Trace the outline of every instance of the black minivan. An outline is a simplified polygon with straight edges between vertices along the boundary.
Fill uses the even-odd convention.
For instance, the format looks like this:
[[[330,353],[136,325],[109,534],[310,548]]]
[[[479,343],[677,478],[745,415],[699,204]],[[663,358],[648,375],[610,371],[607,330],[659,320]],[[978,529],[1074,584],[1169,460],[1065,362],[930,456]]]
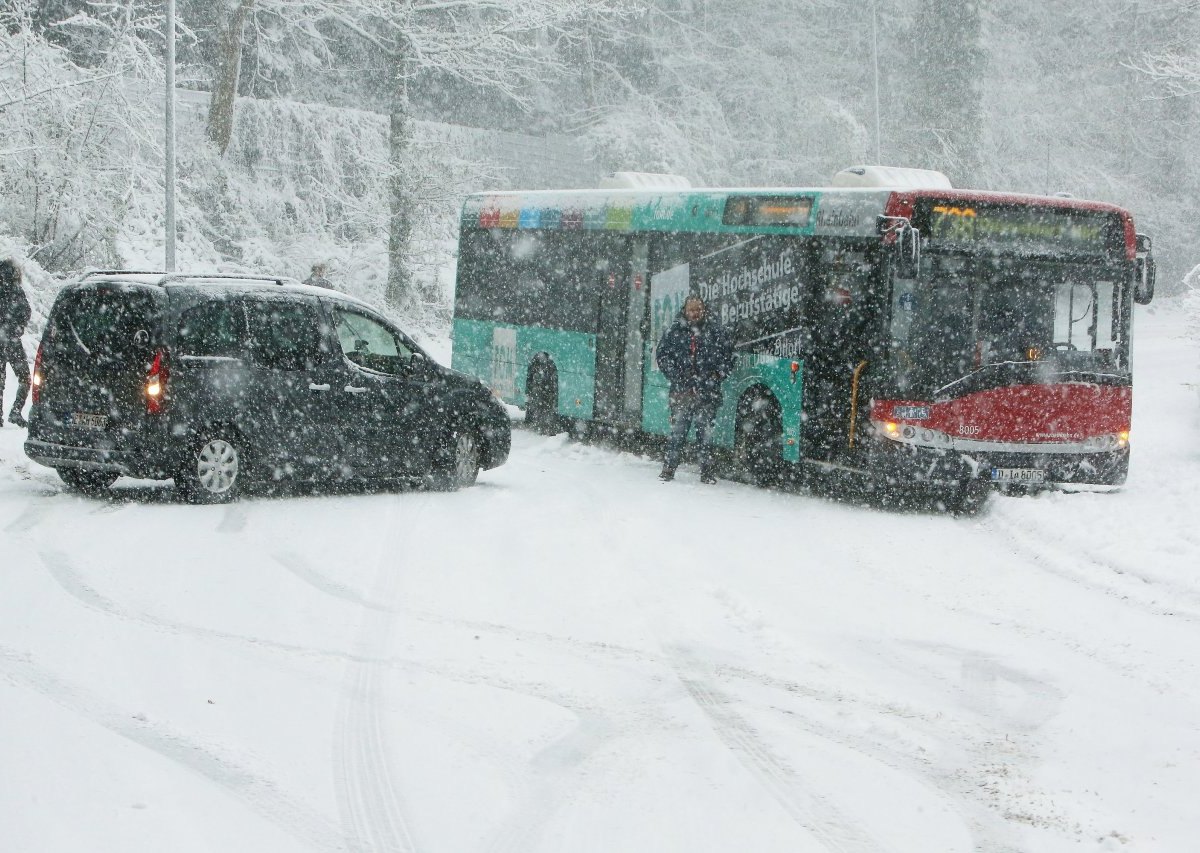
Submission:
[[[68,486],[87,492],[104,491],[120,476],[173,480],[191,501],[230,501],[248,481],[309,480],[420,480],[437,489],[456,489],[473,484],[480,469],[502,465],[510,451],[510,424],[505,408],[480,381],[437,364],[401,331],[365,303],[338,292],[271,278],[113,271],[92,273],[63,289],[53,305],[35,363],[32,408],[25,451],[33,461],[55,468]]]

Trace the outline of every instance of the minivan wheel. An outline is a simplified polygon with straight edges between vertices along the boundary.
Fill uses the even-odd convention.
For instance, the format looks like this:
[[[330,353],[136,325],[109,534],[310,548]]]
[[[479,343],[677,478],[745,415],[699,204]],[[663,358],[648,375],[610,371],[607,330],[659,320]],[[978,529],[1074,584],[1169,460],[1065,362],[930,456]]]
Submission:
[[[89,495],[97,495],[102,494],[110,488],[119,476],[115,473],[74,467],[62,467],[56,469],[60,477],[69,489]]]
[[[245,476],[245,459],[240,440],[222,431],[203,435],[196,443],[180,471],[176,482],[188,500],[194,503],[223,503],[236,499]]]
[[[451,430],[441,463],[431,476],[431,487],[443,491],[452,491],[468,487],[475,483],[480,469],[480,441],[475,431],[467,427],[456,427]]]

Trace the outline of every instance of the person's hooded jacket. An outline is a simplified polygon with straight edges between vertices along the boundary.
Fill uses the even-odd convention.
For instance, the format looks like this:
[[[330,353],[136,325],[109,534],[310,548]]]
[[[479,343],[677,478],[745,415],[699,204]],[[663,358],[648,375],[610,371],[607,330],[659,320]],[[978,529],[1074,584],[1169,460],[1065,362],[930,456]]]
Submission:
[[[657,347],[656,360],[659,367],[670,383],[671,394],[695,393],[710,401],[719,403],[721,399],[721,384],[732,370],[734,363],[733,344],[725,328],[709,316],[697,324],[689,324],[682,312],[664,334]]]
[[[20,277],[10,262],[0,261],[0,336],[10,339],[20,337],[30,319],[31,313],[30,303],[20,283]]]

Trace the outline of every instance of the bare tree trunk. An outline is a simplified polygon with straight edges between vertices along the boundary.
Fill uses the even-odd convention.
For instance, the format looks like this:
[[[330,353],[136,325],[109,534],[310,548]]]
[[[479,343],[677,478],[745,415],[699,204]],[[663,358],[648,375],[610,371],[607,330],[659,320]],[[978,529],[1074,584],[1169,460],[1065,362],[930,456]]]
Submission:
[[[410,308],[415,300],[414,285],[409,264],[409,251],[415,203],[408,163],[413,131],[408,94],[408,81],[411,64],[411,55],[408,42],[401,37],[392,56],[392,90],[390,105],[388,188],[389,204],[388,280],[386,290],[386,302],[396,309]]]
[[[212,93],[207,129],[209,138],[223,157],[229,145],[234,127],[234,106],[239,83],[243,36],[245,24],[255,0],[237,0],[237,5],[228,21],[228,26],[221,31],[218,58],[218,77]]]

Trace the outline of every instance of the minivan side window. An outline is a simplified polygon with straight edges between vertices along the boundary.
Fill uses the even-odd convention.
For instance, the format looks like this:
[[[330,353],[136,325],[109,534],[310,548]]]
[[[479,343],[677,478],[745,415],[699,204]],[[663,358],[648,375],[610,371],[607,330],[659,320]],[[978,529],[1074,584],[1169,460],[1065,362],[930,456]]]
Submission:
[[[283,301],[267,300],[263,301],[249,301],[246,306],[249,323],[250,349],[256,363],[269,368],[284,370],[308,370],[323,361],[328,349],[326,345],[316,303],[296,300]]]
[[[413,352],[391,329],[376,319],[361,313],[334,306],[334,325],[340,347],[347,360],[359,367],[393,375],[405,374],[410,366]]]
[[[191,356],[237,358],[244,354],[246,339],[246,321],[240,302],[225,300],[218,300],[201,304],[186,310],[182,313],[178,330],[178,337],[181,354]]]

